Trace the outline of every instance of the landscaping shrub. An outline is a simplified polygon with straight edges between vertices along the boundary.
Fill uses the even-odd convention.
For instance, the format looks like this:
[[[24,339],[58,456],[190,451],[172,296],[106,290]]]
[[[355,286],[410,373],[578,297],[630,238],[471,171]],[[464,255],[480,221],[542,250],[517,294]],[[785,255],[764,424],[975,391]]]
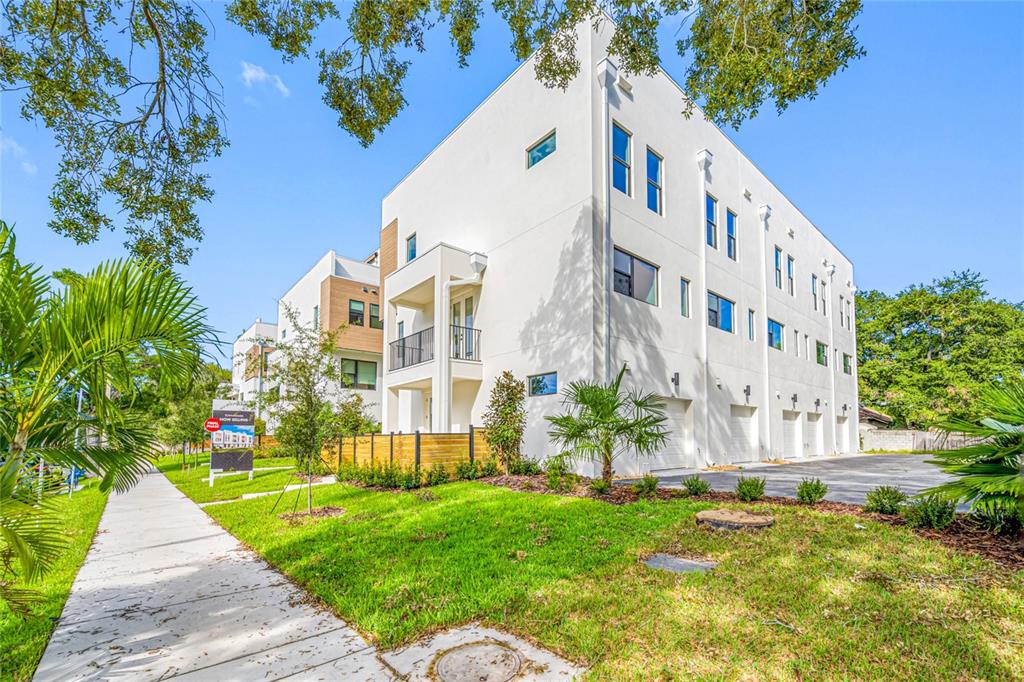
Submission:
[[[682,480],[682,484],[687,493],[692,496],[696,496],[705,495],[711,492],[711,487],[708,482],[696,475],[692,475]]]
[[[449,482],[449,475],[444,466],[439,463],[435,463],[426,474],[425,483],[428,486],[441,485]]]
[[[632,489],[641,497],[650,497],[655,495],[658,487],[658,478],[651,474],[645,474],[640,480],[632,485]]]
[[[748,502],[760,500],[764,497],[766,478],[740,476],[736,485],[736,493],[739,500]]]
[[[907,500],[907,496],[902,490],[897,487],[889,486],[880,486],[867,493],[864,507],[864,511],[873,513],[888,514],[898,514],[901,508]]]
[[[611,486],[603,479],[598,478],[591,481],[589,486],[591,491],[598,495],[605,495],[610,492]]]
[[[1003,535],[1017,535],[1024,526],[1024,513],[1013,508],[980,506],[972,509],[972,517],[982,528],[991,533]]]
[[[828,493],[828,486],[816,478],[814,479],[803,479],[796,489],[796,497],[799,502],[806,504],[813,504],[823,499]]]
[[[400,487],[405,490],[409,490],[421,487],[421,473],[418,469],[405,472],[400,472],[399,478],[400,482]]]
[[[456,464],[456,478],[459,480],[476,480],[479,476],[479,472],[475,462],[463,461]]]
[[[512,462],[509,466],[508,473],[512,475],[536,475],[542,473],[542,467],[538,461],[525,458],[521,458]]]
[[[483,462],[479,465],[478,472],[480,478],[496,476],[499,475],[500,471],[497,463],[494,459]]]
[[[928,528],[943,529],[951,524],[955,516],[955,503],[947,500],[937,495],[928,495],[914,499],[900,511],[909,526],[919,528]]]
[[[547,485],[548,489],[556,491],[566,491],[571,490],[574,482],[574,476],[570,473],[563,458],[559,457],[555,457],[548,461],[546,469],[547,481]]]
[[[526,425],[526,411],[525,407],[526,387],[524,381],[516,378],[510,371],[505,370],[496,379],[490,395],[488,406],[484,416],[485,437],[492,452],[495,456],[501,460],[507,471],[520,457],[520,449]]]

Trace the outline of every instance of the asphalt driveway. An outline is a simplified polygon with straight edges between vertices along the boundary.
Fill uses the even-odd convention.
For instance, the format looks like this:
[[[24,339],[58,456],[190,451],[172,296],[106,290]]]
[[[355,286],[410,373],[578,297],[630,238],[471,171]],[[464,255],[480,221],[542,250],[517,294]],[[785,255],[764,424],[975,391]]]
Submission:
[[[899,486],[906,493],[913,494],[946,481],[950,478],[935,466],[927,463],[930,455],[859,455],[799,460],[788,464],[750,463],[741,465],[740,471],[711,471],[695,470],[686,473],[659,477],[663,487],[680,488],[682,478],[695,474],[706,480],[717,491],[733,491],[740,475],[766,477],[766,495],[794,497],[797,486],[803,478],[820,478],[829,488],[828,500],[859,504],[863,503],[867,492],[881,485]]]

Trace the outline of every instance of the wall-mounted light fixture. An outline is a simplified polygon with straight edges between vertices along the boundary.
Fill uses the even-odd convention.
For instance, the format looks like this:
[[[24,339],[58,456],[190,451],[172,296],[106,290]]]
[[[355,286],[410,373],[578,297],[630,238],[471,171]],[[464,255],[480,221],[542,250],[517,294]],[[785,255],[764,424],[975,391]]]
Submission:
[[[798,394],[796,393],[794,393],[791,398],[792,403],[795,405],[798,401]]]
[[[675,387],[678,391],[680,384],[680,377],[679,372],[675,372],[671,378],[671,382]]]
[[[821,402],[821,398],[816,398],[814,403],[816,411],[820,411]]]

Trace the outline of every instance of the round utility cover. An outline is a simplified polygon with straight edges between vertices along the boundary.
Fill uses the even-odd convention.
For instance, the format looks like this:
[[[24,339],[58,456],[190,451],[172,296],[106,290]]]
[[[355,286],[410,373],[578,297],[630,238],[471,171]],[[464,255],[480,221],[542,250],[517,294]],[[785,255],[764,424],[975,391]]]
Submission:
[[[522,658],[516,651],[496,643],[487,641],[480,641],[453,649],[441,655],[435,663],[435,676],[442,682],[507,682],[517,674],[522,664]]]

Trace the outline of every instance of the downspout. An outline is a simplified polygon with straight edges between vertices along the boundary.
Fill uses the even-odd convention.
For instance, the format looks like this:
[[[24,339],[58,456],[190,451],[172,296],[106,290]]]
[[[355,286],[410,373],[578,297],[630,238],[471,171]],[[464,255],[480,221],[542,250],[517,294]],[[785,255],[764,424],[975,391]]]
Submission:
[[[701,316],[701,352],[703,357],[704,375],[702,384],[703,398],[703,418],[705,450],[703,456],[706,464],[711,464],[710,408],[708,383],[710,379],[710,367],[708,355],[708,323],[707,304],[708,298],[707,275],[706,210],[706,199],[707,187],[713,156],[709,150],[704,149],[697,153],[697,162],[699,170],[698,181],[699,236],[700,252],[699,268],[700,294],[703,302],[700,308],[705,312]]]
[[[823,297],[828,325],[829,345],[829,352],[832,356],[829,375],[830,379],[830,406],[832,427],[831,431],[832,441],[832,455],[837,454],[837,422],[835,377],[837,369],[837,352],[834,341],[834,312],[832,308],[832,301]],[[830,263],[827,259],[823,262],[828,275],[828,289],[827,296],[831,296],[833,288],[833,279],[836,269],[835,263]]]
[[[611,301],[613,261],[610,196],[611,196],[611,177],[610,173],[611,159],[610,141],[611,135],[611,123],[609,93],[617,79],[617,66],[606,57],[598,65],[599,81],[602,92],[602,158],[603,254],[603,373],[605,382],[610,382],[612,378],[611,327]]]
[[[451,395],[452,391],[451,356],[451,331],[448,316],[450,308],[450,290],[453,285],[478,286],[482,283],[482,274],[487,265],[487,257],[474,252],[470,257],[470,264],[474,271],[473,275],[469,277],[455,277],[444,282],[442,289],[442,305],[438,316],[440,323],[439,336],[441,340],[441,350],[440,365],[441,383],[444,388],[444,394],[438,402],[437,407],[440,411],[440,423],[444,430],[451,430]]]
[[[766,336],[767,332],[767,264],[766,235],[769,229],[768,221],[771,215],[771,206],[763,203],[759,208],[759,215],[761,222],[761,228],[759,234],[761,274],[760,283],[760,304],[762,317],[764,321],[761,327]],[[772,452],[773,441],[771,435],[771,429],[772,419],[771,414],[769,360],[769,352],[767,338],[761,339],[760,335],[755,333],[755,342],[760,343],[762,348],[763,388],[762,397],[764,414],[762,416],[766,422],[767,448],[768,459],[773,459]]]

